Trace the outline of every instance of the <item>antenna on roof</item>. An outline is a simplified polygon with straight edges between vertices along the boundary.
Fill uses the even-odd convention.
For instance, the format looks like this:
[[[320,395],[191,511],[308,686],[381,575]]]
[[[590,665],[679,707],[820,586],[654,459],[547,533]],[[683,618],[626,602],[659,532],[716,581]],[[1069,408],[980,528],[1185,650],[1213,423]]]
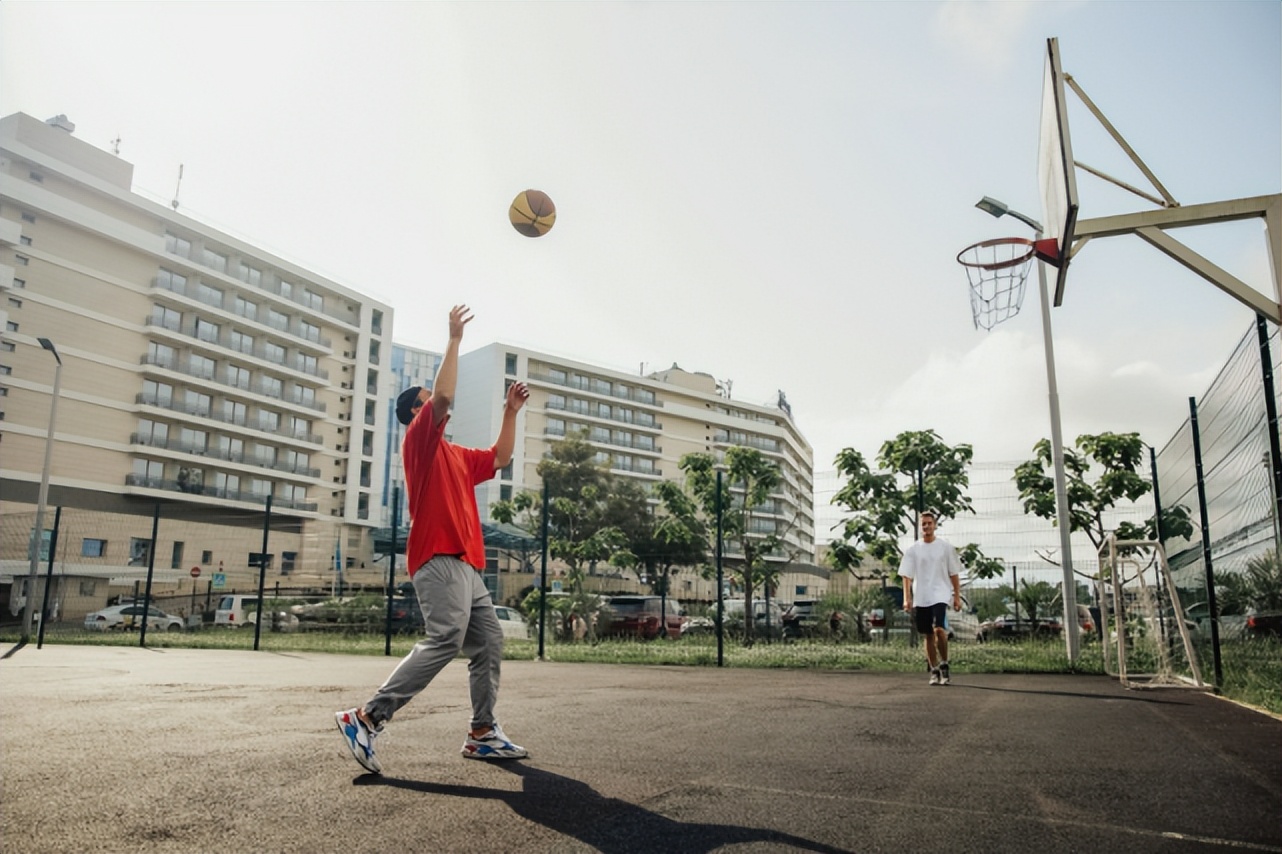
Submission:
[[[171,207],[176,211],[179,207],[179,193],[181,185],[181,181],[183,176],[183,164],[179,164],[178,179],[174,197],[171,203]]]

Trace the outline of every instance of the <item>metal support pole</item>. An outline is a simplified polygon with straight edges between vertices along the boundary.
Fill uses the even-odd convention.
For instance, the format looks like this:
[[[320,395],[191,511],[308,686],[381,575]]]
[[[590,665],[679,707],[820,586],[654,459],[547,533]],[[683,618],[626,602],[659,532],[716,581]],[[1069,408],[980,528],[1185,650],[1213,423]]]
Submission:
[[[1064,453],[1051,324],[1050,307],[1044,262],[1038,259],[1039,291],[1048,386],[1057,516],[1062,555],[1064,628],[1067,655],[1070,664],[1077,662],[1080,648],[1079,624],[1076,618],[1076,592],[1071,553],[1071,520],[1068,507],[1064,461]],[[1044,232],[1037,227],[1035,236],[1040,240]]]
[[[160,514],[160,502],[156,502],[153,515],[153,525],[149,551],[146,583],[143,597],[142,618],[142,624],[140,630],[140,646],[145,647],[146,635],[151,605],[151,594],[155,560],[158,542],[158,530]]]
[[[263,621],[263,607],[264,603],[263,590],[265,583],[265,577],[272,502],[272,497],[269,493],[266,497],[262,545],[261,551],[259,555],[259,564],[260,570],[257,591],[257,616],[255,620],[254,641],[253,649],[258,652],[260,645],[261,630]]]
[[[548,482],[544,479],[542,486],[541,539],[541,573],[540,578],[538,660],[545,661],[545,638],[548,585],[547,578],[549,547],[549,509],[550,503]]]
[[[1282,561],[1282,449],[1279,436],[1279,420],[1267,321],[1263,315],[1257,314],[1256,321],[1266,414],[1267,431],[1270,448],[1272,493],[1274,508],[1276,558]]]
[[[717,644],[717,667],[724,667],[724,591],[723,560],[723,500],[722,489],[723,473],[719,468],[716,473],[716,493],[715,497],[716,527],[715,560],[717,584],[716,598],[717,608],[716,630]],[[752,618],[750,614],[750,603],[745,603],[745,621]]]
[[[387,610],[385,626],[385,656],[391,656],[391,628],[395,587],[395,578],[397,547],[397,530],[399,523],[399,508],[400,496],[399,485],[395,485],[392,492],[392,512],[391,543],[388,576],[387,601]]]
[[[36,516],[32,536],[31,552],[21,642],[27,643],[31,635],[40,553],[40,546],[43,541],[43,522],[47,505],[51,467],[51,460],[54,438],[57,406],[59,398],[62,362],[52,343],[47,339],[39,339],[42,347],[51,351],[55,357],[56,363],[42,472],[38,495]]]
[[[60,504],[55,510],[55,518],[50,540],[49,555],[47,563],[46,578],[42,596],[42,603],[40,611],[41,618],[37,636],[37,649],[42,649],[49,612],[49,601],[53,579],[53,569],[60,526],[60,520],[62,508]]]
[[[1203,557],[1209,609],[1215,681],[1214,685],[1217,691],[1222,684],[1222,663],[1219,633],[1219,614],[1215,589],[1212,560],[1209,516],[1207,506],[1199,427],[1197,417],[1197,406],[1195,397],[1189,397],[1190,415],[1190,427],[1192,434],[1202,538]]]

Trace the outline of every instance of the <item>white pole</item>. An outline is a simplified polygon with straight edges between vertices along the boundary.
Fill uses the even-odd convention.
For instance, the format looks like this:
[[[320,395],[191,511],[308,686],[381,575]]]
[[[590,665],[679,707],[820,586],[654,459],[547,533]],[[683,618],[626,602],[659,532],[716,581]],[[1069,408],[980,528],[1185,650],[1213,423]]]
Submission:
[[[1072,566],[1070,518],[1068,508],[1061,422],[1051,326],[1050,309],[1045,268],[1047,264],[1038,259],[1039,287],[1048,386],[1057,512],[1057,522],[1061,542],[1063,581],[1062,597],[1064,614],[1063,627],[1068,658],[1073,664],[1078,660],[1080,646],[1079,627],[1076,610],[1076,590]],[[1042,239],[1042,231],[1037,229],[1037,238]]]
[[[40,557],[40,547],[43,542],[43,523],[47,504],[55,426],[56,412],[60,389],[60,378],[62,362],[54,350],[56,364],[42,475],[39,489],[36,515],[31,546],[31,552],[21,639],[24,643],[30,639],[32,627],[34,610],[36,606],[36,588],[38,580],[38,568]]]

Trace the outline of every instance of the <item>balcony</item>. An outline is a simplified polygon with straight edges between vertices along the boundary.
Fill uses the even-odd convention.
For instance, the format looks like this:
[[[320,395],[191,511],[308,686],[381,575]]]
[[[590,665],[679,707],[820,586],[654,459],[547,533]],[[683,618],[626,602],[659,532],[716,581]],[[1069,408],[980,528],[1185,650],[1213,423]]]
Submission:
[[[178,481],[129,473],[125,479],[126,486],[165,491],[254,504],[265,504],[266,496],[246,490],[222,488],[203,484],[182,483]],[[273,500],[273,509],[289,509],[305,512],[315,512],[319,509],[317,503],[275,496]]]

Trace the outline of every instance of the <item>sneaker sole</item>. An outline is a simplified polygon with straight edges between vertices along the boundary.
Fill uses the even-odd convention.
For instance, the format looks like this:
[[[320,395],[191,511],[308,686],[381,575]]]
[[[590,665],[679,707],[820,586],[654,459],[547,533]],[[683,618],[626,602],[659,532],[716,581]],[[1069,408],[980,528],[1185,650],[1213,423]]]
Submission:
[[[465,758],[487,761],[514,760],[528,758],[528,751],[514,752],[498,750],[486,747],[475,750],[470,750],[465,748],[461,751],[461,755]]]

